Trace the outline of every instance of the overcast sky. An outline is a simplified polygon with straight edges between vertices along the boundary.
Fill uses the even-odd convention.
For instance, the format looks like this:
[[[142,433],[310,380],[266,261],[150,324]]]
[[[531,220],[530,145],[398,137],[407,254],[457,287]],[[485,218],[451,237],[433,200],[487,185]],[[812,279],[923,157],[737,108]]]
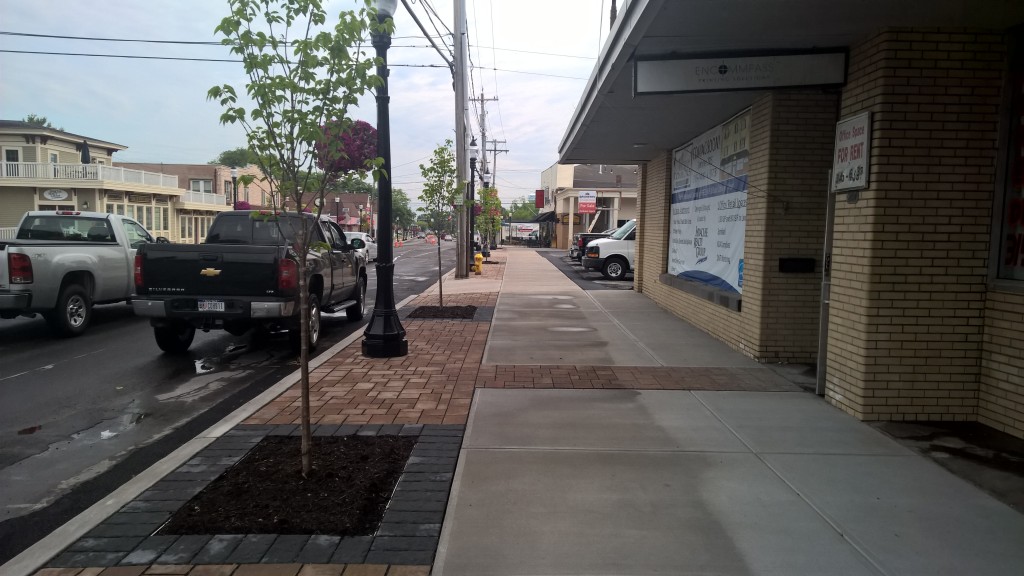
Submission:
[[[220,106],[205,99],[209,87],[228,82],[245,91],[241,63],[155,60],[0,52],[0,119],[19,120],[30,114],[45,116],[59,129],[128,146],[114,158],[126,162],[207,163],[222,151],[245,145],[244,135],[239,127],[219,125]],[[474,93],[500,99],[487,104],[488,139],[505,140],[508,152],[497,155],[495,182],[505,203],[532,194],[540,185],[540,173],[557,160],[557,147],[593,68],[601,44],[607,37],[608,0],[466,0]],[[216,0],[93,0],[85,4],[60,0],[5,3],[0,29],[0,50],[226,59],[237,59],[221,46],[72,40],[15,36],[8,33],[171,41],[220,41],[213,29],[227,13],[227,3]],[[403,189],[415,200],[422,186],[417,164],[425,163],[435,146],[454,135],[454,95],[451,76],[447,68],[405,67],[400,65],[444,65],[400,2],[393,47],[389,50],[392,141],[394,185]],[[453,0],[428,0],[448,29],[453,29]],[[376,124],[375,102],[367,94],[354,116]],[[428,28],[423,0],[410,0],[410,6]],[[331,15],[353,4],[350,0],[326,2]],[[478,121],[473,123],[473,132],[479,135]]]

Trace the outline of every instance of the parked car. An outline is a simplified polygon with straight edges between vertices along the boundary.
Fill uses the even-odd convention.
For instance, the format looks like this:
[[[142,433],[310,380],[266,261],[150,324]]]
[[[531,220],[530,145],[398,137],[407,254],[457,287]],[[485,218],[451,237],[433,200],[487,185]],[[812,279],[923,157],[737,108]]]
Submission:
[[[636,220],[630,220],[607,238],[593,240],[586,247],[582,263],[584,269],[599,269],[605,277],[611,280],[621,280],[625,278],[626,274],[634,270]]]
[[[345,310],[349,320],[357,321],[364,317],[367,280],[366,263],[361,251],[366,246],[360,238],[348,239],[339,226],[327,217],[317,218],[310,214],[278,214],[252,215],[250,211],[228,211],[216,215],[203,245],[146,244],[135,256],[135,283],[138,296],[132,300],[136,315],[149,317],[158,346],[167,353],[182,353],[190,347],[196,330],[222,329],[238,336],[251,329],[267,332],[288,329],[294,347],[299,348],[301,320],[309,323],[309,348],[315,348],[319,341],[321,311],[333,312]],[[309,226],[313,242],[329,245],[328,251],[312,250],[307,254],[309,315],[300,319],[298,283],[299,259],[292,246],[300,226]]]
[[[375,262],[377,259],[377,244],[367,233],[361,232],[345,232],[346,238],[350,240],[357,238],[362,239],[366,247],[362,249],[362,253],[367,262]]]
[[[442,240],[445,241],[454,241],[454,237],[450,234],[445,234],[442,236]]]
[[[0,318],[11,319],[21,315],[33,317],[39,312],[60,336],[77,336],[83,333],[90,323],[93,305],[128,301],[134,292],[133,267],[137,248],[147,243],[168,242],[164,237],[155,239],[146,229],[132,219],[118,215],[94,212],[64,211],[31,211],[22,217],[14,240],[0,241]]]

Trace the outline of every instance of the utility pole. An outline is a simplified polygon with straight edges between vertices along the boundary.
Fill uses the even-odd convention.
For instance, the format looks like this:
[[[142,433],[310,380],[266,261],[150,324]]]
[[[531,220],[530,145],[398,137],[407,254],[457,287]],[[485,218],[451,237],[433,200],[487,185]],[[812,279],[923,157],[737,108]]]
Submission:
[[[480,117],[479,119],[481,131],[481,150],[483,153],[481,157],[482,161],[479,171],[483,185],[481,188],[488,186],[490,183],[488,168],[487,155],[486,101],[497,101],[498,97],[485,98],[482,88],[479,98],[470,98],[471,101],[480,103]],[[470,249],[467,259],[467,265],[472,266],[474,262],[474,251]],[[475,220],[471,215],[468,220],[472,229]],[[468,236],[474,238],[475,230],[470,229]],[[481,245],[485,241],[481,233]],[[470,177],[475,179],[475,175],[471,174]]]
[[[464,187],[460,192],[461,204],[457,206],[458,226],[456,268],[456,278],[468,278],[467,256],[471,251],[464,241],[468,225],[467,178],[466,133],[467,97],[467,69],[468,61],[465,0],[454,0],[454,50],[453,70],[455,82],[455,117],[457,181]]]
[[[489,143],[491,148],[487,148],[486,141],[484,146],[485,156],[487,151],[493,152],[494,156],[493,169],[491,173],[492,179],[491,178],[492,186],[496,176],[496,171],[497,157],[498,153],[506,153],[510,151],[505,148],[499,149],[498,144],[505,144],[506,140],[491,140]]]
[[[479,171],[482,179],[486,182],[491,182],[488,177],[490,173],[488,168],[487,143],[486,102],[491,101],[497,101],[498,97],[486,98],[482,89],[479,98],[471,98],[470,101],[479,102],[481,107],[480,112],[481,142],[481,150],[483,153],[481,157],[481,166]]]

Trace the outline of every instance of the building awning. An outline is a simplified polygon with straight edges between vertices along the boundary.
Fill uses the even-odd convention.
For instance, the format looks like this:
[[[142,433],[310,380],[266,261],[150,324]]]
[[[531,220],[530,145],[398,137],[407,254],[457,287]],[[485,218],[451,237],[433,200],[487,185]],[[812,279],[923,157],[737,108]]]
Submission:
[[[664,150],[674,148],[748,107],[768,90],[704,92],[634,96],[634,60],[661,57],[717,57],[856,46],[887,27],[949,27],[975,29],[1004,30],[1024,21],[1024,2],[1003,0],[860,0],[856,2],[824,2],[820,0],[718,0],[714,2],[671,0],[632,0],[623,6],[559,146],[559,164],[639,163],[652,160]]]
[[[542,212],[536,215],[530,222],[536,222],[540,223],[545,222],[556,222],[558,219],[556,214],[552,210],[547,212]]]

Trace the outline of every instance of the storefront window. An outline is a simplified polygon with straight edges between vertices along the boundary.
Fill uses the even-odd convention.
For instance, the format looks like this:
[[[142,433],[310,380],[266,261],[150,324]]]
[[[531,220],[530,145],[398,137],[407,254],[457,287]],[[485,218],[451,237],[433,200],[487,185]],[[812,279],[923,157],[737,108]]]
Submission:
[[[1001,227],[998,277],[1002,279],[1017,280],[1024,280],[1024,36],[1017,36],[1011,62],[1012,95],[1005,199],[1003,207],[1003,215]]]

